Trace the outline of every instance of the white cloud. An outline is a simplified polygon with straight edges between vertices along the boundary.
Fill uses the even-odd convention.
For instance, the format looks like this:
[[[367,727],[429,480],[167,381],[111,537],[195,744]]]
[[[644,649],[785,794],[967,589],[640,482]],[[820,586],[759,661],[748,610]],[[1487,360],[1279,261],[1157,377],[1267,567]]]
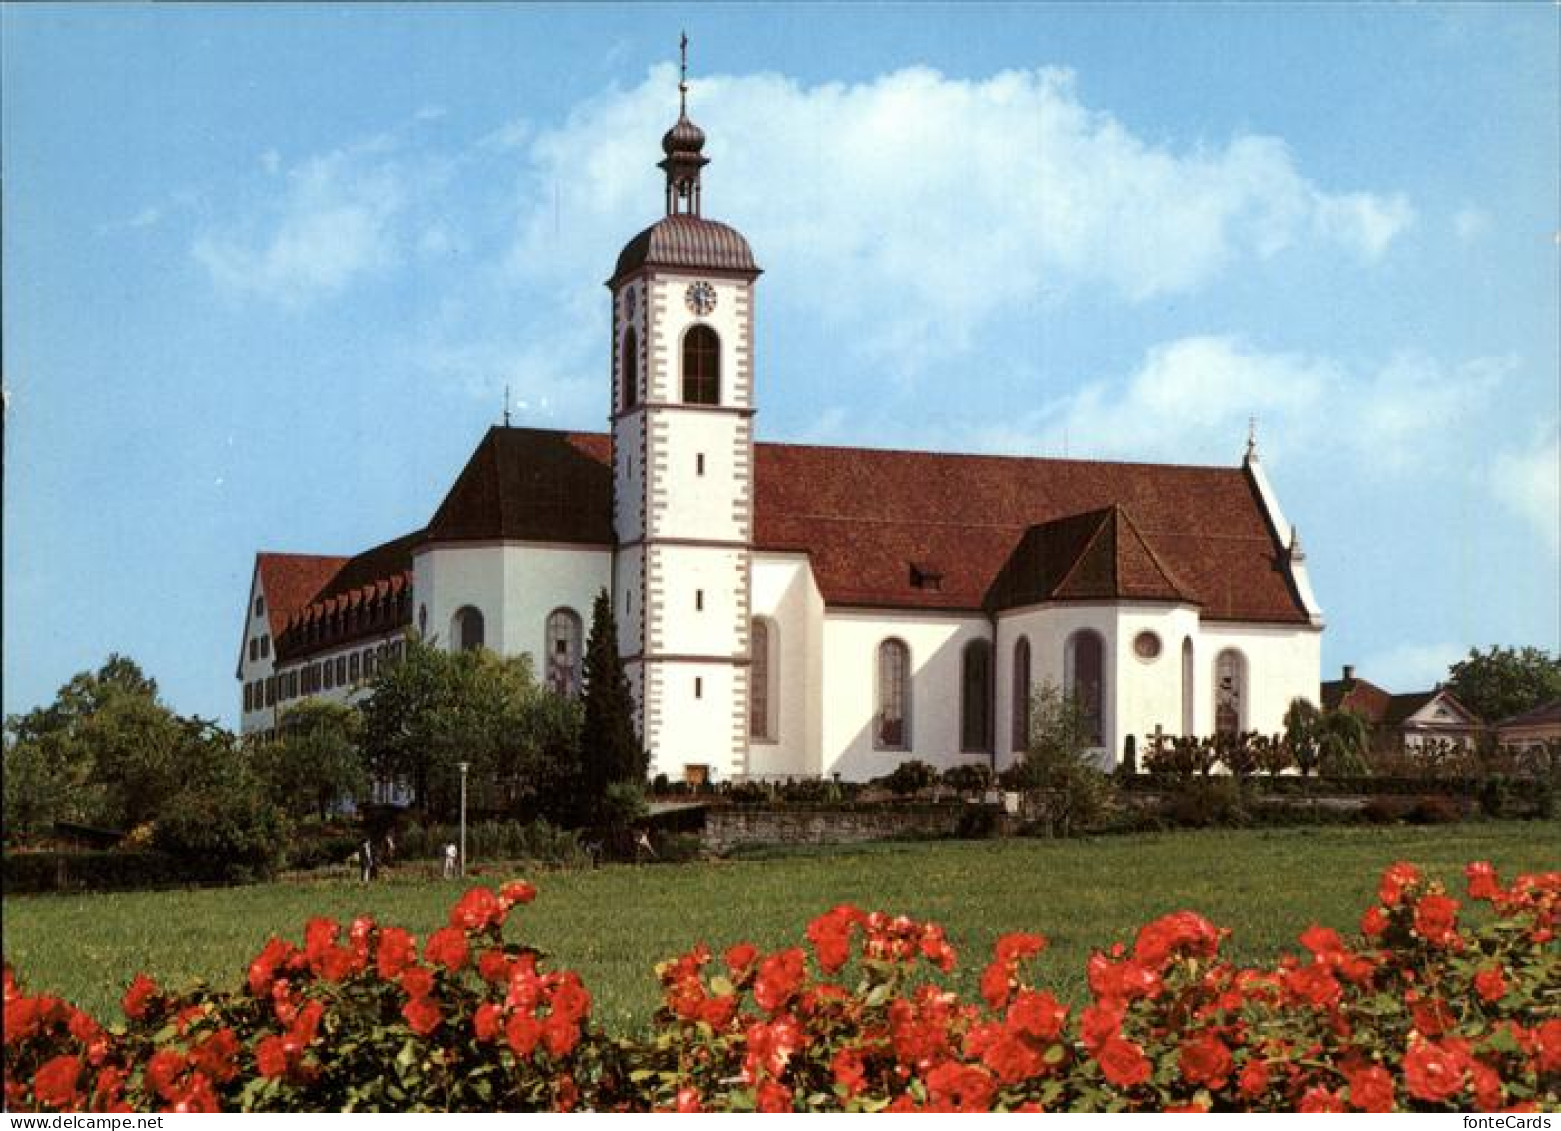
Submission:
[[[759,249],[786,248],[788,272],[768,285],[828,319],[853,326],[870,313],[873,353],[903,363],[961,346],[999,314],[1024,309],[1070,288],[1099,286],[1135,302],[1198,289],[1243,259],[1272,257],[1307,242],[1321,242],[1368,262],[1381,256],[1415,215],[1404,197],[1332,191],[1305,178],[1282,140],[1245,133],[1220,144],[1172,145],[1143,139],[1114,117],[1084,105],[1069,73],[1058,70],[1012,71],[969,82],[916,67],[855,84],[806,86],[774,74],[709,78],[693,85],[690,111],[709,135],[706,212],[735,222]],[[660,66],[634,89],[612,90],[577,107],[564,124],[531,137],[515,263],[528,278],[575,270],[582,259],[610,262],[624,235],[647,221],[658,195],[647,142],[666,129],[673,73]],[[574,254],[557,268],[560,225]]]
[[[1467,655],[1467,647],[1450,642],[1402,644],[1370,654],[1355,664],[1357,677],[1366,679],[1390,692],[1407,693],[1429,690],[1447,679],[1449,666]],[[1325,678],[1338,678],[1337,674],[1325,674]]]
[[[1461,242],[1470,243],[1484,235],[1491,225],[1491,217],[1487,211],[1469,205],[1457,211],[1453,218],[1454,229]]]
[[[263,220],[252,220],[233,232],[206,232],[196,238],[191,252],[223,289],[292,304],[339,290],[356,279],[391,265],[397,258],[397,238],[393,222],[406,201],[402,171],[386,156],[383,138],[362,146],[339,150],[304,161],[286,171],[284,196],[269,208]]]
[[[990,450],[1115,457],[1136,460],[1229,462],[1239,455],[1250,417],[1256,418],[1263,457],[1281,462],[1288,452],[1303,451],[1311,458],[1348,459],[1355,468],[1380,474],[1406,473],[1445,457],[1448,442],[1466,431],[1469,421],[1485,409],[1512,362],[1506,359],[1477,359],[1451,368],[1421,355],[1399,354],[1378,367],[1363,371],[1326,357],[1265,352],[1231,336],[1194,336],[1155,346],[1128,377],[1090,382],[1049,406],[980,433],[979,445]]]
[[[1542,545],[1554,556],[1561,552],[1561,429],[1553,428],[1527,448],[1507,451],[1498,455],[1491,470],[1491,486],[1497,498],[1506,506],[1531,524]]]

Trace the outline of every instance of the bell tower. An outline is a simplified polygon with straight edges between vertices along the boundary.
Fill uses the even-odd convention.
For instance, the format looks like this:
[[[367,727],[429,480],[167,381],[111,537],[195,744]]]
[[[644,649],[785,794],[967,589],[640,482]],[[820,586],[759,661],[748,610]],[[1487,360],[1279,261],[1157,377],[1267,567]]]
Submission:
[[[747,242],[736,230],[702,215],[703,131],[687,117],[687,36],[683,37],[679,119],[662,139],[666,215],[625,245],[608,285],[613,300],[612,422],[616,551],[614,604],[625,665],[638,707],[641,739],[649,753],[650,772],[679,780],[713,776],[727,780],[746,773],[749,680],[750,554],[753,530],[753,292],[759,271]]]

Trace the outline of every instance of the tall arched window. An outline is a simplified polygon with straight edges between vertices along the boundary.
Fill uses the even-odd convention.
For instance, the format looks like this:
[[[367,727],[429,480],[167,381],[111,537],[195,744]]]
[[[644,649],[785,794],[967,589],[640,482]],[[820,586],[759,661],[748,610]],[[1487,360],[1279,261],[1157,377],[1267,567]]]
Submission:
[[[1104,674],[1104,641],[1100,634],[1091,630],[1082,630],[1069,637],[1066,645],[1064,691],[1079,707],[1087,741],[1095,747],[1104,746],[1104,719],[1106,686]]]
[[[637,333],[632,327],[625,332],[621,360],[622,402],[624,410],[632,409],[638,404],[639,384],[639,353]]]
[[[1182,692],[1182,718],[1181,733],[1185,736],[1193,736],[1195,732],[1194,650],[1190,636],[1184,638],[1182,647],[1181,668]]]
[[[692,327],[684,337],[682,354],[683,370],[683,401],[690,404],[715,405],[720,404],[720,344],[717,334],[706,325],[699,324]]]
[[[1240,652],[1233,649],[1225,649],[1216,658],[1214,700],[1216,734],[1233,735],[1240,733],[1243,727],[1246,684],[1246,661]]]
[[[464,651],[475,650],[484,646],[484,618],[479,610],[471,606],[463,606],[453,616],[451,626],[451,639],[458,650]]]
[[[750,682],[749,731],[751,739],[772,740],[776,737],[774,720],[776,635],[771,622],[756,617],[751,623],[750,646]]]
[[[961,750],[969,752],[990,750],[991,745],[991,648],[986,640],[973,640],[966,645],[962,655],[961,694]]]
[[[875,745],[882,749],[900,750],[909,749],[911,740],[910,721],[910,657],[908,647],[900,640],[891,638],[882,642],[878,650],[877,693],[877,709],[875,719]]]
[[[546,682],[548,687],[557,693],[569,697],[577,696],[581,690],[582,624],[580,616],[573,609],[561,608],[550,613],[546,623]]]
[[[1012,677],[1012,729],[1011,746],[1014,751],[1028,750],[1029,740],[1031,664],[1031,653],[1028,638],[1022,635],[1015,644],[1014,649]]]

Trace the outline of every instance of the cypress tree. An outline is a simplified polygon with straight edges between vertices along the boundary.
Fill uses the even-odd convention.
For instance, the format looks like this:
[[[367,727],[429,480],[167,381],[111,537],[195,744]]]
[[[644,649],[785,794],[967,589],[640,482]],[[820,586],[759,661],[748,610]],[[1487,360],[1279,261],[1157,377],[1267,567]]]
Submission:
[[[605,589],[596,596],[584,665],[584,719],[581,734],[581,766],[586,808],[596,811],[610,784],[620,782],[642,783],[646,772],[646,757],[635,732],[633,700],[619,652],[615,620]]]

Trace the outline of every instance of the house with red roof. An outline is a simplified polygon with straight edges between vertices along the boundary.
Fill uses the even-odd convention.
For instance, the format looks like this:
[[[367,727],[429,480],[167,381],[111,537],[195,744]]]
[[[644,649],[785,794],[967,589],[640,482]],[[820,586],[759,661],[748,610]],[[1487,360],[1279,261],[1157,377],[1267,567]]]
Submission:
[[[1320,689],[1321,706],[1329,710],[1350,710],[1361,716],[1370,728],[1373,744],[1377,749],[1413,751],[1427,747],[1448,744],[1470,748],[1476,745],[1484,728],[1483,722],[1450,691],[1440,686],[1429,691],[1393,694],[1356,675],[1354,665],[1344,665],[1341,679],[1322,683]]]
[[[540,676],[560,694],[580,694],[585,620],[598,591],[610,594],[651,770],[677,779],[876,778],[913,757],[943,767],[978,761],[1004,768],[1026,747],[1031,696],[1048,681],[1082,702],[1102,766],[1112,765],[1129,737],[1279,729],[1290,702],[1318,695],[1321,621],[1297,531],[1285,518],[1252,441],[1237,465],[1205,467],[799,445],[756,440],[754,298],[761,271],[745,237],[702,213],[703,134],[684,110],[664,139],[665,215],[623,246],[608,282],[614,324],[607,368],[611,427],[605,434],[499,427],[487,431],[424,528],[350,558],[259,553],[255,565],[239,667],[246,733],[273,729],[280,712],[307,695],[352,699],[414,632],[445,647],[532,654]]]

